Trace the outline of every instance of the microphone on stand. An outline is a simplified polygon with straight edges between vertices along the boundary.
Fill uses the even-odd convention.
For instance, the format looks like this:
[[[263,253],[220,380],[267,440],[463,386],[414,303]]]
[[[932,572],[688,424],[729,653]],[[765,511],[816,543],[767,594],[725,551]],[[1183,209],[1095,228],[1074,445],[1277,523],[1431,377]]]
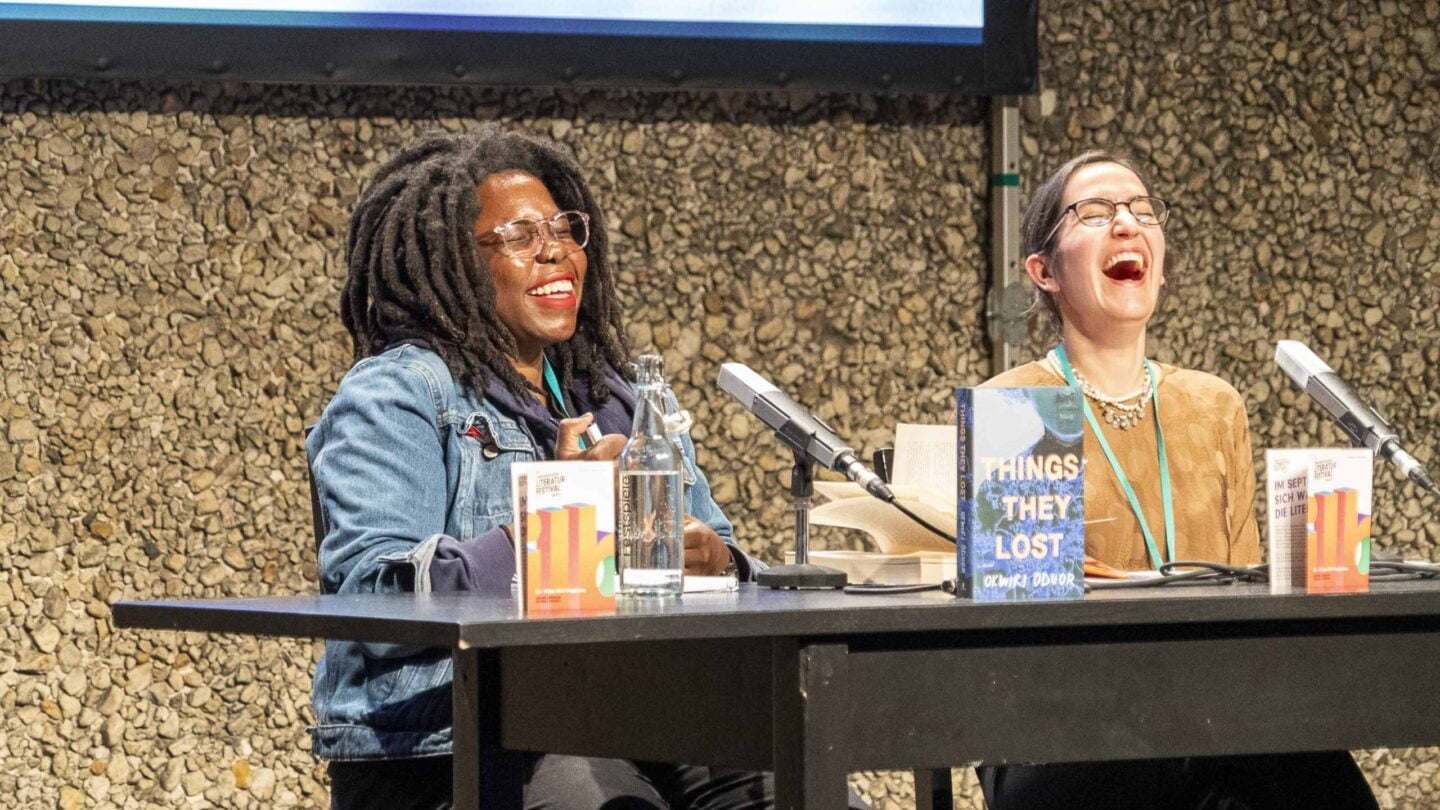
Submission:
[[[1335,418],[1340,427],[1356,446],[1368,447],[1380,458],[1396,466],[1402,475],[1432,493],[1440,493],[1423,466],[1404,449],[1391,423],[1375,409],[1364,402],[1332,369],[1301,342],[1292,340],[1277,341],[1276,363],[1296,384]]]
[[[769,568],[756,576],[758,585],[773,588],[802,589],[844,588],[848,582],[846,572],[810,563],[808,553],[810,500],[813,493],[813,472],[816,465],[840,472],[872,494],[890,503],[895,503],[895,497],[887,485],[856,458],[853,449],[847,445],[829,428],[773,385],[742,363],[724,363],[721,367],[718,383],[723,390],[737,398],[746,409],[773,430],[794,455],[790,491],[794,501],[795,523],[795,554],[793,563]]]
[[[724,363],[718,380],[721,388],[737,398],[747,410],[767,425],[800,458],[843,474],[870,494],[891,505],[909,518],[939,537],[953,543],[956,539],[953,535],[930,523],[898,500],[884,480],[856,458],[852,448],[847,445],[826,425],[789,397],[748,367],[739,363]]]
[[[721,389],[738,399],[744,408],[772,429],[787,446],[821,466],[841,473],[876,497],[888,502],[895,500],[894,495],[884,481],[857,459],[852,448],[847,445],[826,425],[776,387],[743,363],[722,363],[718,382]]]

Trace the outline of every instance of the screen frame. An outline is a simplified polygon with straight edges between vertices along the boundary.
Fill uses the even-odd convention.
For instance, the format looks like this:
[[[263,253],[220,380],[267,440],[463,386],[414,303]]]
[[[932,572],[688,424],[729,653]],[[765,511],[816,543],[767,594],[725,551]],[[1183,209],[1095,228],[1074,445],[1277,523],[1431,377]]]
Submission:
[[[824,41],[555,34],[546,35],[446,30],[419,30],[13,20],[0,22],[0,79],[36,78],[409,85],[556,86],[588,88],[784,90],[950,94],[986,96],[1029,94],[1038,90],[1038,0],[985,0],[984,42],[980,45],[882,44]],[[564,56],[537,60],[536,53]]]

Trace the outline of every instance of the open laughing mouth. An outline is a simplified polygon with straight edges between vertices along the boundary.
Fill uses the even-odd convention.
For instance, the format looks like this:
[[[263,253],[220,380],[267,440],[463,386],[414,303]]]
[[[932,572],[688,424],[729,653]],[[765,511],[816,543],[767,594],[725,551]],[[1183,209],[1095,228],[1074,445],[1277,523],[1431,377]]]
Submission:
[[[526,290],[526,295],[545,305],[562,307],[574,305],[576,299],[574,278],[568,277],[551,280]]]
[[[1143,281],[1146,271],[1145,259],[1143,255],[1134,251],[1128,251],[1115,254],[1109,258],[1102,270],[1103,274],[1108,278],[1120,282],[1138,282]]]

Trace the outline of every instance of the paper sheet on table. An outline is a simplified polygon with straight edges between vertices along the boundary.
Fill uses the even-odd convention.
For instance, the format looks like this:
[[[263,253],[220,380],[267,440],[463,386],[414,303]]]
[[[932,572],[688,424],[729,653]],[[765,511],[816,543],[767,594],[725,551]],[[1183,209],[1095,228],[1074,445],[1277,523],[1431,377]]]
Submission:
[[[704,576],[686,574],[683,578],[683,593],[708,593],[737,591],[739,586],[737,578],[732,575]]]

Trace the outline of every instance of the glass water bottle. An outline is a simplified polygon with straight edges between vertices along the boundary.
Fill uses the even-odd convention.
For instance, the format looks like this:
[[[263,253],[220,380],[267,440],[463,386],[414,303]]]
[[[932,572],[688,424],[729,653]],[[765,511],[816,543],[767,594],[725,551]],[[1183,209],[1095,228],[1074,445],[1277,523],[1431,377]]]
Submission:
[[[620,591],[623,597],[679,597],[683,587],[684,549],[683,545],[682,456],[680,443],[667,429],[663,359],[656,355],[642,355],[636,360],[638,397],[631,436],[619,457]]]

